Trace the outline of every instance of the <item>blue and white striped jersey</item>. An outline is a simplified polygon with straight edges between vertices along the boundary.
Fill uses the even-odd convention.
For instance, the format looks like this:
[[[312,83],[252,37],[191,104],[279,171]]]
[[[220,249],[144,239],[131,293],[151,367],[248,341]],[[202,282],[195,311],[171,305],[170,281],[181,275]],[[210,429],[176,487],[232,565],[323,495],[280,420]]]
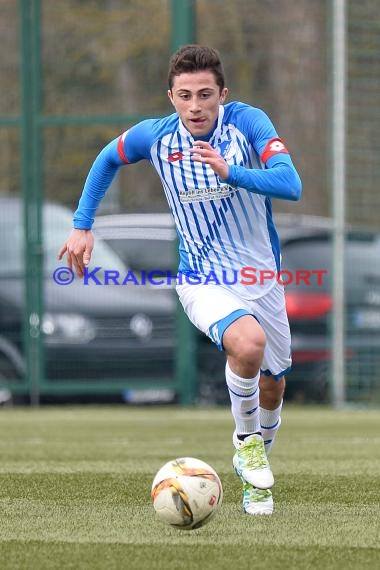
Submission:
[[[192,278],[233,288],[236,293],[247,299],[259,298],[276,284],[275,279],[260,280],[263,271],[277,273],[280,268],[280,253],[279,240],[272,218],[271,197],[298,200],[301,190],[300,180],[287,151],[266,114],[261,110],[239,102],[233,102],[220,107],[216,126],[206,140],[219,151],[230,167],[229,178],[221,180],[209,166],[191,160],[189,149],[194,146],[194,139],[175,113],[165,118],[145,120],[131,128],[109,144],[96,159],[87,179],[74,221],[74,228],[90,229],[99,202],[110,184],[118,168],[123,164],[130,164],[145,159],[151,162],[161,179],[168,203],[174,217],[179,238],[180,262],[179,271]],[[249,267],[249,273],[258,279],[243,279]]]

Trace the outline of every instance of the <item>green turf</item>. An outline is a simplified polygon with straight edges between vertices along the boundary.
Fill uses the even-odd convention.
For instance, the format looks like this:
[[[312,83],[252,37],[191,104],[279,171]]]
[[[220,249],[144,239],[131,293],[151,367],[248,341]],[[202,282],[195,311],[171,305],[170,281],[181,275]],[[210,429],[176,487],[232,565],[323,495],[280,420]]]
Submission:
[[[38,410],[2,409],[0,416],[0,570],[40,570],[47,569],[110,570],[115,569],[138,570],[241,570],[314,569],[373,570],[380,567],[380,410],[351,410],[337,411],[313,408],[294,408],[287,406],[283,414],[283,424],[270,460],[276,479],[274,491],[276,509],[273,517],[249,517],[239,507],[240,485],[231,468],[232,449],[231,438],[232,423],[229,409],[128,408],[45,408]],[[150,487],[155,471],[168,460],[179,455],[196,456],[210,463],[220,474],[224,489],[224,500],[220,511],[210,523],[199,530],[186,532],[169,528],[155,519],[150,500]]]

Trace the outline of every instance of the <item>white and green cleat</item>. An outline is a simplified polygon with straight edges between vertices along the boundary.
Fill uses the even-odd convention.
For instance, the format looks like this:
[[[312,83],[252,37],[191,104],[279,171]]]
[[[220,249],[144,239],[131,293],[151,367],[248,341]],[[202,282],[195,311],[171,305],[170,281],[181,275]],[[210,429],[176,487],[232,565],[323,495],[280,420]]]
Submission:
[[[243,482],[248,483],[257,489],[265,490],[271,488],[274,483],[274,479],[265,450],[263,438],[259,434],[254,434],[244,439],[244,441],[239,441],[234,433],[234,442],[236,449],[233,459],[233,465],[236,472]]]
[[[272,492],[268,489],[258,489],[248,483],[244,482],[243,485],[243,500],[242,505],[243,509],[247,514],[252,515],[270,515],[273,513],[274,505],[273,501]]]

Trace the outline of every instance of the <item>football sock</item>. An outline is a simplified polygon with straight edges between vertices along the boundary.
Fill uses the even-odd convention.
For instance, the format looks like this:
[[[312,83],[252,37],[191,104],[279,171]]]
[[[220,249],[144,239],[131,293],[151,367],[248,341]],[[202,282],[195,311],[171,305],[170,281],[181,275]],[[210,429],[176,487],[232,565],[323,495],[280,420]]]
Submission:
[[[282,400],[280,406],[274,410],[267,410],[261,407],[260,408],[260,417],[261,431],[264,442],[266,453],[268,454],[270,451],[274,442],[275,437],[279,428],[281,424],[281,413],[283,401]]]
[[[260,432],[259,397],[259,385],[260,371],[255,378],[242,378],[235,374],[230,368],[227,361],[226,368],[226,381],[231,402],[231,409],[236,428],[236,433],[242,436]]]

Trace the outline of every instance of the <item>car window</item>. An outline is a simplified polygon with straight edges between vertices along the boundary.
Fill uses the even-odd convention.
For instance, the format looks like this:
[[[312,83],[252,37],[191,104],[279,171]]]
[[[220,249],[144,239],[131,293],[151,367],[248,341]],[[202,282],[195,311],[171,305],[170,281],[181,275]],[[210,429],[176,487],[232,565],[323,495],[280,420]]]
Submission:
[[[45,273],[51,273],[58,266],[57,257],[57,252],[65,241],[72,226],[72,215],[58,207],[52,207],[46,209],[44,213],[44,233],[45,239],[44,244],[45,262],[44,267]],[[115,251],[100,239],[95,239],[94,251],[92,255],[90,267],[100,267],[104,270],[112,270],[119,271],[120,275],[125,274],[126,270],[125,265]],[[61,263],[65,264],[65,259]]]
[[[17,274],[21,274],[22,270],[21,247],[21,233],[19,220],[15,221],[10,217],[5,217],[3,211],[1,216],[0,231],[0,276],[3,276]]]
[[[0,210],[0,277],[15,277],[22,276],[24,272],[24,259],[23,254],[24,238],[22,212],[20,203],[13,202]],[[66,239],[72,226],[72,215],[70,210],[58,205],[45,204],[43,211],[44,271],[45,276],[51,275],[55,268],[65,264],[65,260],[57,261],[57,253]],[[100,239],[96,241],[91,263],[92,267],[98,266],[104,269],[116,270],[123,274],[126,270],[125,265],[112,249]]]
[[[282,269],[289,271],[293,278],[287,287],[291,289],[298,287],[306,290],[317,289],[321,292],[331,290],[332,284],[332,240],[324,236],[324,238],[306,238],[293,240],[283,244],[282,253]],[[345,246],[345,264],[347,288],[351,289],[364,288],[370,281],[380,283],[380,236],[376,234],[349,234]],[[304,271],[303,275],[310,275],[309,285],[299,272]],[[318,282],[318,271],[326,272],[319,274],[320,282]],[[289,276],[285,275],[283,281],[287,280]],[[296,278],[298,275],[298,283]]]
[[[303,289],[317,288],[321,291],[327,291],[331,286],[331,273],[330,269],[331,257],[331,246],[329,241],[304,239],[300,240],[293,240],[283,245],[282,252],[282,269],[290,274],[284,274],[283,280],[287,285],[288,289],[298,288]],[[322,270],[324,273],[316,273]]]
[[[101,224],[95,225],[95,235],[102,237],[105,242],[117,253],[128,267],[135,272],[167,271],[177,272],[179,261],[177,235],[173,227],[158,225],[145,225],[137,226],[125,224],[118,225],[110,221],[109,225]]]
[[[148,272],[157,270],[166,272],[171,271],[177,271],[178,267],[178,255],[175,241],[169,241],[157,239],[142,239],[115,239],[107,240],[107,244],[111,246],[131,269],[138,272],[144,271]]]
[[[351,289],[362,289],[374,285],[380,286],[380,236],[377,234],[369,235],[366,234],[349,237],[346,247],[346,268],[347,278]]]

